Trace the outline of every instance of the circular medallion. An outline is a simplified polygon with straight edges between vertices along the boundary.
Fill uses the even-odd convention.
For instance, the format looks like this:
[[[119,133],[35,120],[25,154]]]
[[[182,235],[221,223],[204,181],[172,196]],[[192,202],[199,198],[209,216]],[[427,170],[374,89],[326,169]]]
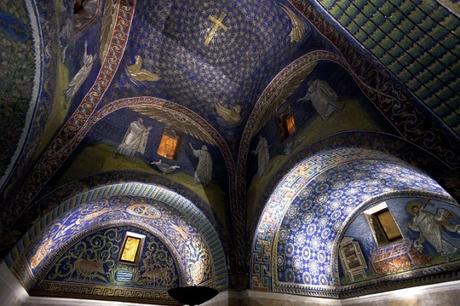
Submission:
[[[157,219],[161,217],[161,212],[156,208],[151,205],[147,204],[133,204],[127,208],[127,212],[133,215],[134,215],[151,219]]]

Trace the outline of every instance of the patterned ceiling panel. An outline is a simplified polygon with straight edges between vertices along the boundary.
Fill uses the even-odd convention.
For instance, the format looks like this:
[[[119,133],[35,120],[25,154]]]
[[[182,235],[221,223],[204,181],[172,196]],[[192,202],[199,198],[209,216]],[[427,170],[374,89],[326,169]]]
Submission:
[[[432,111],[451,129],[460,136],[460,79],[459,75],[460,67],[460,19],[443,6],[434,0],[426,1],[398,0],[385,1],[381,0],[360,0],[356,1],[344,0],[335,1],[331,0],[318,0],[319,5],[325,10],[362,45],[368,50],[383,64],[423,102]]]
[[[149,230],[157,233],[166,240],[174,253],[185,275],[184,283],[191,285],[211,280],[212,262],[210,251],[205,241],[195,227],[187,222],[178,212],[169,209],[159,202],[146,202],[139,198],[113,198],[109,200],[101,200],[88,203],[72,210],[54,223],[49,226],[48,231],[32,248],[28,249],[27,255],[32,273],[39,279],[44,272],[49,270],[49,265],[55,261],[55,257],[60,254],[62,250],[68,248],[68,244],[79,235],[101,225],[116,224],[137,224]]]
[[[336,280],[337,272],[333,266],[335,239],[340,233],[353,213],[362,206],[382,197],[399,193],[413,193],[428,194],[453,202],[452,198],[433,180],[418,170],[388,155],[374,151],[354,148],[343,148],[320,153],[302,161],[283,177],[268,200],[257,227],[252,249],[251,286],[255,289],[300,294],[310,294],[337,297],[337,293],[324,291],[338,284]]]
[[[143,0],[138,3],[129,45],[120,70],[105,100],[107,102],[126,96],[134,96],[149,95],[170,100],[200,112],[205,118],[227,128],[224,132],[230,132],[244,122],[244,117],[250,110],[257,97],[273,76],[287,64],[308,49],[318,44],[319,38],[312,35],[313,31],[309,24],[297,17],[303,30],[302,35],[297,39],[290,38],[292,22],[287,12],[295,14],[293,7],[286,11],[285,6],[272,0],[216,1],[170,1],[160,0],[153,5]],[[128,69],[135,61],[138,54],[142,60],[143,69],[158,75],[159,79],[155,81],[137,80],[130,75]],[[221,18],[224,28],[220,27],[208,43],[206,39],[213,28],[213,17]],[[216,109],[219,105],[236,110],[232,118],[222,118]]]
[[[415,172],[414,170],[392,162],[372,160],[357,160],[327,171],[315,178],[313,182],[304,187],[293,200],[283,219],[279,232],[279,242],[277,246],[277,266],[278,281],[316,286],[327,285],[337,285],[337,273],[333,266],[334,259],[332,255],[336,237],[355,210],[368,201],[388,193],[422,191],[442,194],[446,192],[437,183],[427,178],[424,174]]]

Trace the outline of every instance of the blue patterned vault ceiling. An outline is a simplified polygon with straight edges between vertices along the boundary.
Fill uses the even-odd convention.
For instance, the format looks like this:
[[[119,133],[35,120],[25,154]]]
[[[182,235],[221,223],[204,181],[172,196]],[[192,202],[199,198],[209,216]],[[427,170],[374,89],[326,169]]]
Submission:
[[[107,102],[124,97],[132,96],[149,95],[166,99],[179,103],[197,112],[220,128],[224,128],[222,132],[231,134],[232,129],[241,126],[260,93],[277,72],[294,59],[306,51],[315,48],[319,42],[312,28],[306,21],[302,21],[306,31],[298,42],[290,42],[291,21],[279,2],[271,0],[217,1],[190,0],[186,1],[172,1],[160,0],[153,5],[149,2],[138,1],[129,44],[120,69],[108,94],[104,100]],[[141,55],[145,69],[159,74],[160,80],[156,82],[133,82],[126,72],[126,67],[134,63],[136,55]],[[242,118],[240,123],[230,124],[217,115],[215,108],[219,102],[229,107],[240,106]],[[209,16],[219,16],[225,14],[223,23],[228,27],[228,31],[221,30],[209,44],[205,45],[205,38],[212,25]]]
[[[37,241],[36,245],[30,248],[30,252],[27,256],[30,262],[30,266],[34,275],[38,276],[49,268],[46,266],[55,261],[52,259],[65,248],[68,248],[68,243],[83,233],[103,225],[137,224],[161,237],[173,251],[181,267],[184,279],[184,284],[195,285],[212,280],[212,259],[210,250],[199,231],[176,211],[169,209],[162,202],[146,201],[141,198],[116,198],[107,199],[86,203],[66,214],[46,229],[43,238]]]
[[[402,82],[408,87],[413,94],[437,116],[460,138],[460,27],[459,8],[455,1],[437,1],[433,0],[425,1],[399,0],[385,1],[381,0],[359,1],[341,0],[337,1],[323,0],[303,0],[314,5],[328,14],[360,44],[370,52]]]
[[[262,290],[299,294],[308,294],[338,297],[327,290],[338,287],[338,271],[336,265],[336,254],[337,240],[352,215],[362,207],[387,197],[402,194],[419,194],[442,198],[450,202],[454,202],[441,186],[422,172],[388,155],[370,150],[351,148],[343,148],[320,153],[303,160],[290,170],[279,182],[266,204],[255,233],[252,251],[251,276],[252,288]]]
[[[326,286],[337,285],[338,272],[334,266],[334,248],[336,244],[336,238],[344,227],[350,217],[360,206],[373,199],[392,193],[430,192],[434,194],[445,194],[444,190],[434,181],[428,179],[425,175],[398,163],[375,160],[360,160],[350,162],[320,174],[313,181],[302,188],[292,202],[284,217],[278,232],[279,240],[277,247],[277,273],[279,282],[294,283],[315,286]]]
[[[220,289],[253,289],[309,295],[338,286],[334,248],[350,217],[374,200],[397,194],[436,197],[450,203],[460,196],[460,137],[460,116],[458,4],[451,1],[201,0],[85,0],[83,12],[74,12],[74,0],[45,1],[23,0],[8,6],[0,3],[0,46],[6,42],[9,66],[0,73],[0,88],[14,99],[0,100],[1,142],[6,148],[0,154],[0,176],[7,170],[5,180],[0,179],[0,256],[29,291],[33,288],[46,292],[59,288],[64,296],[74,289],[64,287],[72,282],[81,292],[90,286],[112,286],[103,275],[87,286],[75,269],[62,277],[67,262],[75,266],[77,259],[96,260],[92,252],[80,252],[79,245],[90,246],[97,235],[108,243],[118,243],[128,228],[141,231],[168,256],[175,259],[173,285],[206,284]],[[111,249],[108,261],[120,255]],[[142,281],[129,288],[142,289]],[[144,293],[155,285],[147,282]]]

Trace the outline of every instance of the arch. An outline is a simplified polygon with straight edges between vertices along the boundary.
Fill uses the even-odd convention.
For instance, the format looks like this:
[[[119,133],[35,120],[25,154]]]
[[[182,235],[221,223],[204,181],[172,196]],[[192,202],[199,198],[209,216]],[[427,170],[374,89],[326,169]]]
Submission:
[[[234,190],[232,186],[235,166],[228,145],[218,131],[211,126],[207,121],[197,114],[182,106],[173,102],[153,97],[144,96],[122,99],[109,103],[90,116],[75,132],[72,138],[65,141],[61,141],[61,147],[50,149],[45,156],[42,161],[37,164],[32,171],[30,177],[34,177],[32,186],[28,186],[29,181],[24,183],[24,191],[19,195],[25,199],[21,206],[25,205],[24,208],[30,207],[30,203],[42,188],[45,183],[49,181],[62,164],[78,146],[95,124],[101,120],[117,111],[128,108],[135,108],[141,110],[150,110],[159,112],[168,118],[174,118],[188,123],[186,133],[194,135],[199,139],[210,143],[218,147],[224,159],[229,175],[230,190]]]
[[[441,210],[455,214],[460,212],[460,205],[454,201],[448,201],[444,198],[439,198],[432,195],[423,195],[419,193],[397,193],[378,197],[363,204],[350,215],[338,233],[332,255],[332,264],[336,277],[340,277],[340,269],[344,268],[339,258],[339,250],[342,239],[346,237],[358,242],[368,267],[366,274],[373,273],[369,276],[363,278],[359,281],[348,281],[342,282],[343,278],[338,279],[340,286],[339,294],[341,298],[345,298],[374,293],[378,291],[384,291],[398,289],[402,287],[411,287],[417,284],[440,282],[457,279],[460,275],[459,264],[455,256],[450,256],[456,252],[436,258],[437,262],[433,264],[431,256],[435,255],[436,250],[425,250],[434,247],[429,241],[424,240],[420,245],[421,249],[417,250],[414,236],[421,237],[423,230],[417,231],[412,229],[408,224],[414,222],[415,227],[427,227],[426,223],[422,225],[416,224],[425,218],[438,217]],[[370,246],[362,242],[366,235],[359,237],[354,235],[357,228],[362,224],[362,220],[366,220],[366,211],[378,208],[381,204],[385,204],[396,223],[402,236],[401,240],[381,245],[372,238],[373,252],[378,251],[378,254],[384,254],[384,260],[375,262],[373,258],[366,253]],[[424,215],[417,218],[409,212],[410,208],[415,202],[421,205]],[[447,244],[460,246],[460,241],[458,237]],[[405,249],[402,253],[391,256],[392,251],[399,248]],[[373,235],[368,222],[367,230],[369,237]],[[443,227],[439,227],[440,232],[445,231]]]
[[[191,270],[190,263],[191,258],[198,258],[197,262],[208,256],[211,262],[209,270],[212,275],[209,280],[220,290],[225,289],[228,285],[227,267],[225,253],[217,231],[205,215],[189,200],[173,191],[161,186],[136,182],[123,183],[107,185],[89,190],[78,194],[65,201],[43,217],[32,227],[16,245],[7,257],[6,262],[26,287],[30,289],[68,245],[70,237],[79,233],[85,233],[99,226],[118,223],[122,221],[134,226],[140,226],[160,237],[174,250],[185,274],[185,283],[192,284],[201,283]],[[209,255],[200,256],[201,249],[187,243],[187,237],[180,237],[174,234],[178,226],[186,226],[191,238],[195,239]],[[154,215],[140,215],[133,210],[133,205],[141,205]]]
[[[187,283],[184,279],[186,275],[177,259],[178,257],[171,248],[166,238],[143,226],[118,221],[111,224],[99,224],[90,230],[79,234],[71,239],[63,250],[58,253],[50,266],[30,291],[31,295],[66,297],[110,299],[116,297],[132,302],[150,302],[170,304],[174,302],[165,289],[172,287],[176,287]],[[140,244],[142,256],[134,263],[126,263],[119,260],[121,256],[126,235],[141,235],[142,240]]]
[[[239,215],[233,217],[232,224],[237,229],[242,227],[237,225],[241,223],[242,218],[237,216],[242,215],[242,211],[236,209],[234,172],[235,167],[234,162],[227,144],[218,131],[213,128],[208,122],[195,113],[184,107],[169,101],[152,97],[135,97],[114,101],[103,107],[91,116],[75,134],[71,140],[62,143],[62,146],[46,158],[43,159],[43,163],[38,163],[32,171],[29,177],[32,178],[33,184],[29,186],[30,182],[26,181],[22,187],[23,191],[18,193],[18,197],[29,198],[25,202],[19,201],[19,204],[10,208],[16,210],[20,207],[22,212],[18,214],[19,219],[27,208],[31,208],[32,201],[44,185],[54,174],[54,173],[78,146],[95,124],[107,116],[122,109],[131,108],[149,109],[159,111],[170,116],[176,117],[194,126],[194,130],[192,134],[200,135],[199,139],[204,139],[209,142],[218,147],[225,161],[229,177],[229,202],[234,211],[239,211]],[[58,158],[55,156],[62,156]]]
[[[354,147],[381,152],[401,160],[415,167],[424,171],[435,180],[451,195],[457,200],[455,187],[447,183],[448,179],[452,177],[457,177],[455,171],[442,161],[438,159],[428,151],[405,139],[388,133],[369,131],[360,131],[355,130],[340,132],[319,140],[311,145],[300,145],[297,153],[291,156],[290,158],[270,180],[265,189],[270,191],[266,193],[255,202],[256,208],[255,218],[261,215],[265,204],[268,200],[271,193],[286,174],[298,164],[308,157],[327,151],[343,148]],[[249,225],[251,235],[254,234],[258,219],[253,219]],[[252,235],[249,239],[253,240]]]
[[[241,138],[237,159],[236,178],[245,178],[249,151],[252,139],[266,123],[275,109],[288,97],[298,81],[305,79],[319,62],[324,61],[334,63],[348,72],[361,91],[377,109],[399,133],[403,139],[428,152],[435,158],[454,170],[460,166],[460,160],[458,155],[446,139],[440,136],[436,127],[432,126],[412,104],[406,103],[408,99],[401,91],[380,74],[375,78],[376,70],[363,70],[367,73],[373,75],[364,75],[354,67],[361,63],[351,63],[340,51],[335,42],[331,42],[338,51],[316,50],[303,55],[289,64],[274,77],[259,97],[245,125]],[[246,179],[239,179],[237,190],[246,190]],[[244,202],[244,194],[239,194],[240,202]],[[356,57],[357,61],[362,61],[362,57]],[[305,14],[304,9],[298,9]]]
[[[447,192],[423,172],[388,154],[368,149],[354,148],[339,148],[334,150],[324,151],[303,160],[290,170],[280,181],[269,198],[257,225],[251,252],[251,288],[261,290],[309,295],[332,296],[336,295],[338,284],[333,268],[334,250],[340,231],[360,207],[381,198],[403,194],[419,195],[442,199],[450,203],[456,203]]]
[[[440,159],[447,163],[453,168],[458,168],[460,164],[460,157],[454,145],[450,143],[449,137],[440,135],[439,124],[445,128],[445,124],[430,110],[431,119],[435,118],[436,124],[432,123],[424,114],[424,105],[418,105],[417,100],[409,90],[402,84],[394,81],[388,73],[378,68],[372,58],[368,57],[351,43],[347,42],[328,19],[319,12],[324,9],[316,0],[308,4],[300,0],[290,0],[291,4],[298,9],[301,14],[305,16],[325,39],[329,41],[338,52],[343,56],[347,67],[361,80],[358,84],[362,82],[361,89],[369,98],[398,128],[401,135],[433,153]],[[450,135],[457,137],[449,131]]]
[[[41,217],[40,213],[43,211],[48,211],[55,208],[68,199],[81,193],[88,191],[88,190],[115,184],[136,182],[145,184],[161,186],[167,189],[171,190],[192,202],[206,217],[213,226],[218,232],[226,250],[229,248],[225,243],[228,239],[227,234],[223,225],[219,220],[207,202],[194,192],[180,184],[176,183],[168,178],[160,175],[138,171],[123,171],[109,171],[86,177],[79,180],[66,183],[54,189],[44,190],[43,196],[35,201],[34,207],[29,212],[29,216],[33,212],[34,216],[34,220]]]

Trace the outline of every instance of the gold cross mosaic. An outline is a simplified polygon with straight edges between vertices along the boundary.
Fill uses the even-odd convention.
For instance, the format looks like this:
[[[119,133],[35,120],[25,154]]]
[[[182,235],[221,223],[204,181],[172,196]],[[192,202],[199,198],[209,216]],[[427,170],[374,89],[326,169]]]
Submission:
[[[228,28],[225,24],[224,26],[223,20],[224,20],[226,15],[224,13],[217,17],[211,14],[208,18],[213,24],[212,28],[208,31],[208,33],[205,38],[204,44],[208,47],[218,33],[218,31],[222,29],[223,30],[227,32]]]

